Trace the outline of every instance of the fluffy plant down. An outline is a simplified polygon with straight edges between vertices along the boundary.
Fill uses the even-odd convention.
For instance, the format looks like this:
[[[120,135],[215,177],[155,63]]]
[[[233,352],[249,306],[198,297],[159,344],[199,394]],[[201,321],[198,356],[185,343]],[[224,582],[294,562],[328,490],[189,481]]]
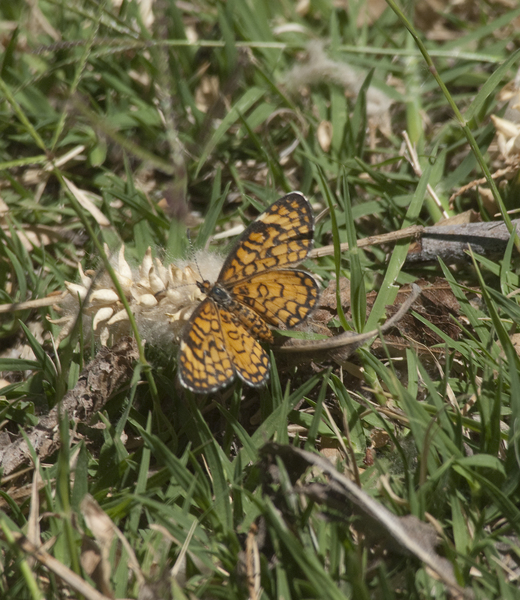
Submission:
[[[214,281],[222,265],[222,258],[218,255],[202,250],[195,252],[191,258],[173,263],[165,264],[158,258],[153,259],[151,248],[148,249],[140,265],[132,269],[125,258],[124,244],[118,252],[112,255],[112,266],[133,314],[140,333],[147,342],[159,346],[177,344],[184,326],[203,296],[196,283],[204,279]],[[64,316],[53,322],[63,326],[58,338],[58,343],[69,334],[80,315],[84,331],[91,329],[96,339],[104,346],[112,344],[130,332],[129,316],[120,299],[113,281],[106,271],[98,272],[91,270],[84,271],[78,263],[79,283],[64,282],[69,294],[58,309]]]

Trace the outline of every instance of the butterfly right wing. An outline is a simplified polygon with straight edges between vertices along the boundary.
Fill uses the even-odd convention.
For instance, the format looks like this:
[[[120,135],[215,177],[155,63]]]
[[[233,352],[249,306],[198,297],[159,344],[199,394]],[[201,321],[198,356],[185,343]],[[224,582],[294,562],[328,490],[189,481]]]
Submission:
[[[251,308],[260,317],[260,321],[267,323],[275,327],[288,328],[294,327],[306,319],[312,311],[316,308],[320,293],[319,287],[312,275],[300,270],[287,270],[283,269],[266,272],[239,283],[232,288],[232,295],[237,304],[241,304]]]
[[[304,260],[313,246],[314,216],[308,200],[299,192],[292,192],[276,201],[253,221],[244,232],[224,263],[217,282],[229,289],[233,284],[269,270],[296,265]]]

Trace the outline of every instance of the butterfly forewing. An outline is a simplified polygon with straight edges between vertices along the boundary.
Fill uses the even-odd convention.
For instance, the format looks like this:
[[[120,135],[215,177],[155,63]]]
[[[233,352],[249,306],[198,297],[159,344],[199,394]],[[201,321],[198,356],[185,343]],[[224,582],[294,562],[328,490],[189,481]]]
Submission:
[[[219,283],[227,287],[234,283],[272,269],[276,269],[298,264],[306,258],[313,245],[314,219],[310,205],[302,194],[294,192],[285,196],[273,204],[248,227],[227,258],[222,268],[218,279]]]

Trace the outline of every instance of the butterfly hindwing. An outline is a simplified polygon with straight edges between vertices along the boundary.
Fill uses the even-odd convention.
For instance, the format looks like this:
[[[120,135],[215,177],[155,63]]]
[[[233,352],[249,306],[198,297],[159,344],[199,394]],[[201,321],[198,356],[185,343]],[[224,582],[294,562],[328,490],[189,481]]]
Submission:
[[[319,288],[313,277],[304,271],[294,270],[278,270],[264,273],[250,278],[234,286],[231,293],[234,298],[243,304],[249,306],[269,324],[276,327],[291,328],[302,322],[316,306],[319,296]]]
[[[208,393],[224,386],[232,380],[235,374],[231,361],[222,329],[217,305],[211,299],[205,298],[193,314],[181,340],[179,356],[179,375],[181,383],[187,388],[198,393]]]
[[[224,309],[220,309],[221,324],[223,333],[233,367],[244,382],[253,387],[261,386],[267,381],[269,373],[269,360],[268,355],[251,333],[240,322],[234,314]]]
[[[237,373],[249,386],[259,386],[264,384],[269,375],[269,359],[267,354],[236,314],[222,308],[211,299],[207,298],[199,306],[190,321],[190,326],[186,331],[181,342],[179,360],[179,374],[181,382],[186,388],[198,393],[210,393],[228,384]],[[242,313],[251,319],[251,328],[259,320],[263,323],[247,306],[242,306]]]

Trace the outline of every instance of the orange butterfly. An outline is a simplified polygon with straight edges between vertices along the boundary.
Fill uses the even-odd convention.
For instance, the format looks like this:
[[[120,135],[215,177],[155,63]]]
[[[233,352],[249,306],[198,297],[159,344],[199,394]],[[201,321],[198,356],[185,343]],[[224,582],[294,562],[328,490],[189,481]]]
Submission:
[[[246,384],[255,387],[265,384],[269,374],[269,357],[258,341],[273,342],[270,326],[285,328],[295,326],[303,321],[316,306],[320,290],[314,278],[304,271],[287,268],[295,266],[306,258],[313,245],[314,217],[308,200],[299,192],[292,192],[275,202],[248,226],[228,256],[214,285],[207,280],[196,283],[206,297],[194,312],[182,336],[179,355],[179,377],[182,385],[196,393],[211,393],[227,385],[238,375]]]

